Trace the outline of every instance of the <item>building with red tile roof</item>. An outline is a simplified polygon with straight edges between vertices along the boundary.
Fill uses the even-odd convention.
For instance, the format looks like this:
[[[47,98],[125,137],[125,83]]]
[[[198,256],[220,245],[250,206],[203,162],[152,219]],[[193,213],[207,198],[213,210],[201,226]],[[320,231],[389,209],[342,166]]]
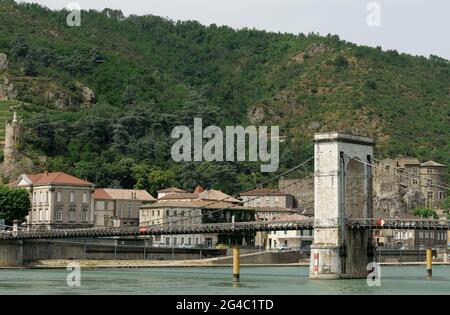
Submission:
[[[60,228],[76,228],[89,227],[93,226],[93,214],[92,197],[96,186],[92,183],[87,181],[62,172],[46,172],[39,174],[23,174],[14,182],[13,187],[19,187],[27,189],[30,193],[32,209],[27,217],[27,223],[34,228],[43,228],[47,229]]]
[[[94,226],[113,226],[117,227],[124,226],[137,226],[139,221],[139,207],[144,204],[156,201],[157,200],[144,190],[123,189],[101,188],[96,189],[93,197],[94,199]]]

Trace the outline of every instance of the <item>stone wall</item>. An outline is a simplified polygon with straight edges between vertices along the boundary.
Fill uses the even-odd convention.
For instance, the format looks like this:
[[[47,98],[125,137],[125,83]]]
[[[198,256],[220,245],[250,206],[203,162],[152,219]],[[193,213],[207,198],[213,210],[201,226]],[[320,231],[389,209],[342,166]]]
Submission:
[[[140,260],[144,259],[151,260],[186,260],[211,258],[225,255],[226,250],[220,249],[208,249],[158,248],[139,246],[132,246],[105,244],[98,244],[62,242],[53,242],[42,240],[35,240],[31,241],[0,241],[0,266],[5,267],[18,266],[38,260],[60,259],[97,260]]]

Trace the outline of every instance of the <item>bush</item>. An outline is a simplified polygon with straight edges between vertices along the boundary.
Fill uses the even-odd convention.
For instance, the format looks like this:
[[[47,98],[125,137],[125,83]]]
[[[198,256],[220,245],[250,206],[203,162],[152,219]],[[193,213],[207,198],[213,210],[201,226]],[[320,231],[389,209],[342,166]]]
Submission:
[[[431,218],[436,219],[438,218],[437,214],[433,209],[427,208],[417,208],[412,210],[413,214],[417,216],[421,216],[423,218]]]

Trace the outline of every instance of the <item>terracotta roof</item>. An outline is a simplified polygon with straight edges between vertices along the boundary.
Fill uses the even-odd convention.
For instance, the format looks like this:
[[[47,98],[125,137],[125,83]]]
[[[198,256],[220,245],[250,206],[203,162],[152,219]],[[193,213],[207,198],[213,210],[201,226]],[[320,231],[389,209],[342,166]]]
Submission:
[[[176,192],[183,193],[187,192],[183,190],[175,187],[172,187],[168,188],[156,191],[159,193],[173,193]]]
[[[244,207],[243,206],[227,202],[213,202],[205,200],[191,200],[187,201],[175,200],[159,200],[155,203],[141,206],[140,209],[169,208],[194,208],[217,209],[233,209],[254,211],[255,209]]]
[[[112,200],[113,198],[109,195],[106,192],[103,188],[97,188],[99,189],[95,189],[95,191],[93,195],[94,200],[95,199]]]
[[[83,180],[62,172],[52,172],[54,173],[31,174],[25,174],[32,182],[34,186],[43,185],[51,185],[49,184],[58,185],[62,185],[85,186],[95,186],[94,184],[87,181]]]
[[[432,160],[425,162],[420,164],[420,166],[428,167],[432,166],[430,167],[446,167],[446,165],[441,164],[434,161],[430,161]]]
[[[242,201],[222,192],[218,190],[211,189],[203,192],[199,194],[198,198],[204,200],[217,200],[224,201],[228,202],[241,203]]]
[[[94,199],[115,200],[119,199],[124,200],[131,200],[148,201],[152,201],[157,200],[148,193],[148,192],[144,190],[122,189],[100,188],[95,190],[94,195]],[[136,198],[132,198],[132,193],[136,193]]]
[[[277,189],[265,189],[259,188],[261,189],[256,189],[242,193],[241,192],[240,196],[265,196],[269,195],[276,196],[287,196],[291,194],[284,192]]]
[[[198,193],[197,194],[204,192],[205,190],[203,187],[199,186],[197,186],[194,191],[194,193]]]
[[[196,199],[198,198],[198,194],[194,193],[190,193],[184,192],[186,193],[170,193],[158,199],[161,200],[168,200],[185,199]]]

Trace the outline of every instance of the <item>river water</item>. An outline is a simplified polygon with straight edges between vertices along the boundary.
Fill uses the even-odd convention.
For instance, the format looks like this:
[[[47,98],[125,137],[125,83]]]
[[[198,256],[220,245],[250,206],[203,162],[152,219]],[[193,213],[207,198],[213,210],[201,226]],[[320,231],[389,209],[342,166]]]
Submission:
[[[427,280],[425,266],[381,266],[381,286],[368,286],[366,280],[308,280],[308,267],[298,266],[287,267],[241,267],[241,281],[238,286],[232,284],[231,267],[220,267],[208,268],[204,267],[182,268],[150,268],[140,269],[136,268],[116,269],[81,269],[80,287],[68,287],[66,279],[70,272],[63,269],[6,269],[0,270],[0,295],[15,294],[177,294],[185,295],[196,294],[253,294],[386,294],[450,294],[450,266],[433,266],[433,278]]]

